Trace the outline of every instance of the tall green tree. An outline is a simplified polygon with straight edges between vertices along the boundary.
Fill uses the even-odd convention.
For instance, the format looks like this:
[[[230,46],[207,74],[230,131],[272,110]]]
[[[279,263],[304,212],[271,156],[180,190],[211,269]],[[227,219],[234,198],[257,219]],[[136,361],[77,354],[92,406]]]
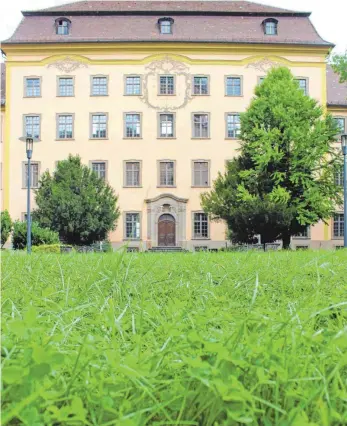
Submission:
[[[335,72],[337,72],[340,76],[340,83],[347,82],[347,50],[345,53],[340,55],[336,54],[332,56],[332,66]]]
[[[335,146],[336,137],[338,130],[331,116],[327,116],[315,100],[305,95],[292,75],[287,68],[275,68],[269,72],[268,77],[255,89],[255,96],[246,113],[241,115],[241,139],[240,156],[231,162],[226,173],[219,175],[211,192],[202,195],[202,204],[205,211],[214,219],[224,219],[228,225],[234,240],[248,243],[254,234],[260,234],[266,242],[282,239],[284,247],[289,248],[290,238],[308,226],[331,217],[337,205],[341,204],[341,188],[335,185],[335,174],[341,167],[341,153]]]
[[[34,213],[34,218],[41,226],[49,228],[58,232],[61,239],[68,244],[79,245],[88,245],[106,239],[108,233],[115,229],[117,220],[120,214],[117,205],[118,199],[112,187],[81,162],[80,157],[70,155],[68,159],[59,162],[53,176],[47,170],[41,178],[39,188],[36,192],[36,200],[37,208]]]

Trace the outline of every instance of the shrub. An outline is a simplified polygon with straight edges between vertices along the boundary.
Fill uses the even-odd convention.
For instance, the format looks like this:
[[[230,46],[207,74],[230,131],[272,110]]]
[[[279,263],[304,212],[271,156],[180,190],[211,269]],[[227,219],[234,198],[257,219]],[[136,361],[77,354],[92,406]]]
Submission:
[[[70,155],[67,160],[59,161],[56,170],[52,175],[47,171],[42,175],[39,188],[36,192],[36,199],[37,209],[33,214],[34,219],[42,226],[48,227],[58,232],[61,240],[70,245],[89,246],[94,242],[106,239],[109,232],[115,229],[118,218],[120,214],[117,204],[118,198],[113,189],[105,180],[98,177],[96,173],[82,163],[80,157]]]
[[[33,252],[38,253],[60,253],[60,244],[42,244],[44,245],[34,246],[32,249]]]
[[[32,246],[59,244],[59,238],[58,233],[51,230],[47,228],[41,228],[36,221],[32,223]],[[14,224],[12,238],[13,248],[17,250],[26,248],[27,242],[27,223],[25,222],[16,221]]]
[[[1,248],[5,244],[8,239],[12,229],[13,224],[10,216],[7,210],[1,212],[0,220],[0,224],[1,244]]]

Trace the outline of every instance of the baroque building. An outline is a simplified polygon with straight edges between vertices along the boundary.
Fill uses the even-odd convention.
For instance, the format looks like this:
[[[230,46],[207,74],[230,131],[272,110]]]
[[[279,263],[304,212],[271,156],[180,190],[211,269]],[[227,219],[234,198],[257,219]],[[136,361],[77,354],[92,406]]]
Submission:
[[[1,44],[6,58],[6,69],[2,66],[1,118],[2,124],[2,177],[1,181],[2,209],[8,209],[14,219],[25,219],[27,168],[24,144],[17,139],[23,135],[39,137],[40,142],[35,143],[31,171],[33,189],[38,186],[40,174],[47,169],[54,171],[57,162],[72,154],[79,154],[84,162],[116,189],[122,214],[115,232],[111,233],[110,238],[115,248],[128,240],[130,247],[144,249],[160,246],[174,246],[190,249],[215,249],[226,245],[226,225],[221,222],[210,222],[200,206],[200,193],[210,190],[218,172],[224,172],[227,161],[237,154],[241,114],[248,107],[256,86],[271,68],[281,65],[289,67],[304,92],[315,99],[336,117],[342,132],[346,132],[347,114],[347,89],[326,63],[326,57],[333,45],[320,37],[309,19],[310,14],[266,6],[246,1],[82,1],[36,11],[23,11],[23,19],[13,35]],[[293,239],[293,247],[329,248],[342,245],[343,229],[343,211],[337,209],[336,214],[327,224],[320,223]]]

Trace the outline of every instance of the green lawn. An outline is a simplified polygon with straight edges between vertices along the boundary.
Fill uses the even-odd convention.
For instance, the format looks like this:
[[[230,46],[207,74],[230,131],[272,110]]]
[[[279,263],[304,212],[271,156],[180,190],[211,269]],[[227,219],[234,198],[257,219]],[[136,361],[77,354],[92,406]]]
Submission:
[[[2,425],[135,425],[263,425],[326,426],[347,424],[347,251],[325,252],[138,254],[134,253],[49,255],[6,253],[2,255],[2,327],[3,401]]]

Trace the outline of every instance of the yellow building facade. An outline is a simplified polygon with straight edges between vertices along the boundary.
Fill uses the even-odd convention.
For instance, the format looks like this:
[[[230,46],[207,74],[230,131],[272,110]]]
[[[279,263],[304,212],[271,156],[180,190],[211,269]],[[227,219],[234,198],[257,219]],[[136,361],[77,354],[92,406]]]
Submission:
[[[57,162],[77,153],[82,160],[110,183],[118,195],[121,214],[116,231],[109,236],[114,248],[126,243],[135,249],[176,246],[191,250],[220,248],[227,245],[225,223],[210,222],[200,206],[200,193],[210,190],[217,175],[225,170],[226,162],[238,154],[239,114],[246,110],[254,93],[254,88],[272,67],[285,65],[290,68],[303,90],[323,105],[338,119],[342,130],[346,131],[347,113],[347,93],[325,61],[331,45],[318,36],[306,14],[241,2],[206,2],[198,9],[195,2],[91,2],[74,3],[41,11],[23,12],[24,19],[13,36],[1,45],[6,57],[6,100],[2,106],[4,136],[2,146],[2,209],[8,209],[13,219],[23,219],[26,211],[26,163],[24,143],[17,141],[20,136],[33,135],[41,140],[34,145],[32,172],[33,186],[37,188],[40,174],[47,169],[54,172]],[[319,223],[302,236],[293,238],[292,247],[329,248],[342,245],[341,210],[328,224]],[[223,34],[223,25],[229,28],[231,24],[239,25],[239,34]]]

